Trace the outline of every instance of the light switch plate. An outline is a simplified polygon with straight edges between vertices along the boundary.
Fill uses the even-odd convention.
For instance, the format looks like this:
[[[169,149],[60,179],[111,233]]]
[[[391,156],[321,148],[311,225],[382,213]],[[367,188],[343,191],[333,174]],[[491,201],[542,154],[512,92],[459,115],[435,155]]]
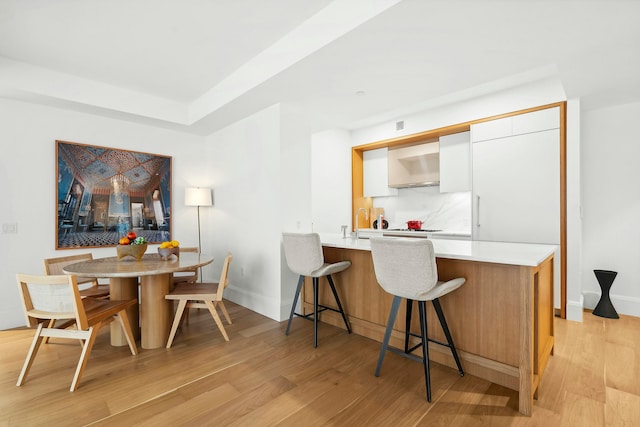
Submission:
[[[16,223],[3,223],[2,226],[2,234],[13,234],[17,233],[17,228],[18,224]]]

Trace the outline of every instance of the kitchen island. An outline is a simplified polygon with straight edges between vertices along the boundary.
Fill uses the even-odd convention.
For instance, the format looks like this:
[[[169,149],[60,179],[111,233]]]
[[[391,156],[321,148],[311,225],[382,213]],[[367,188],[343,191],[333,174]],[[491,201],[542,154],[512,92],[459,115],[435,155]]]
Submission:
[[[553,318],[553,256],[557,246],[549,245],[456,240],[432,239],[440,281],[460,277],[466,278],[466,283],[459,289],[441,298],[441,303],[465,372],[519,392],[519,411],[527,416],[531,414],[534,399],[538,393],[542,376],[554,347]],[[382,342],[392,299],[377,283],[370,251],[370,241],[366,239],[343,238],[339,235],[320,234],[327,263],[350,259],[352,266],[334,277],[337,288],[354,333]],[[449,350],[430,343],[430,360],[452,367],[456,366]],[[404,303],[395,323],[390,344],[397,347],[404,346]],[[434,310],[428,309],[429,336],[440,341],[445,340]],[[328,311],[322,314],[322,321],[344,328],[341,317]],[[312,311],[312,295],[310,283],[306,283],[303,301],[305,313]],[[326,287],[321,286],[320,300],[330,305],[333,299]],[[416,319],[414,319],[413,331],[420,330]]]

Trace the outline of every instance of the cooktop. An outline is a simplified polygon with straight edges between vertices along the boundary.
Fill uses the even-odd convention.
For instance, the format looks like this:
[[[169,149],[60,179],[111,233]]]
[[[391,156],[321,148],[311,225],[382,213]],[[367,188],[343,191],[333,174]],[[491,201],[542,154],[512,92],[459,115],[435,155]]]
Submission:
[[[404,229],[390,229],[387,231],[397,231],[416,232],[438,232],[443,230],[437,229],[410,229],[406,228]]]

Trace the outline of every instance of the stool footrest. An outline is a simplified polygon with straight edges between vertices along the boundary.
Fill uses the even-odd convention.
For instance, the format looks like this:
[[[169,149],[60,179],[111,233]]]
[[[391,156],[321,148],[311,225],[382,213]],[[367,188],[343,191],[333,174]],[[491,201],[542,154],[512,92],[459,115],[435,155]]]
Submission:
[[[285,335],[289,334],[292,318],[295,316],[301,317],[305,319],[314,321],[314,347],[317,347],[317,335],[319,315],[322,312],[326,310],[330,310],[340,314],[345,324],[348,333],[351,333],[351,329],[345,313],[343,309],[332,278],[330,274],[326,276],[337,305],[337,308],[324,305],[319,303],[318,298],[319,277],[312,277],[313,293],[313,302],[314,308],[313,312],[306,314],[302,314],[295,312],[295,310],[301,290],[303,286],[305,276],[301,275],[299,277],[298,284],[286,329],[285,331]]]
[[[296,312],[292,313],[296,316],[307,319],[308,320],[313,320],[314,311],[307,314],[301,314]],[[340,313],[340,311],[331,307],[329,307],[318,305],[319,308],[317,312],[318,314],[326,310],[329,310]]]
[[[387,350],[409,359],[415,361],[422,363],[423,359],[420,357],[410,353],[406,353],[404,350],[394,347],[389,346],[385,349]]]
[[[428,337],[427,340],[436,344],[438,344],[445,347],[451,348],[451,345],[447,343],[437,340]],[[406,350],[406,353],[411,353],[422,346],[421,342]],[[420,338],[422,337],[418,334],[410,332],[408,335],[413,337]]]

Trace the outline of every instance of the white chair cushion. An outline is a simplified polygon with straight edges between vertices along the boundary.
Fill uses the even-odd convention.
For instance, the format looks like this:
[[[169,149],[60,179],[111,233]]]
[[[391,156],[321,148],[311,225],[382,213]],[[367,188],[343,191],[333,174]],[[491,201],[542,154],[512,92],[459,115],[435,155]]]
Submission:
[[[295,273],[306,276],[310,276],[312,272],[321,269],[324,265],[324,258],[320,238],[317,233],[283,233],[283,246],[288,267]]]
[[[351,261],[342,261],[335,263],[326,263],[320,268],[316,270],[311,272],[308,276],[313,277],[320,277],[329,275],[340,272],[347,269],[351,266]]]
[[[458,288],[466,281],[463,277],[445,282],[438,281],[438,275],[433,246],[431,240],[420,238],[370,238],[371,250],[376,277],[381,287],[390,294],[418,301],[430,301]]]

